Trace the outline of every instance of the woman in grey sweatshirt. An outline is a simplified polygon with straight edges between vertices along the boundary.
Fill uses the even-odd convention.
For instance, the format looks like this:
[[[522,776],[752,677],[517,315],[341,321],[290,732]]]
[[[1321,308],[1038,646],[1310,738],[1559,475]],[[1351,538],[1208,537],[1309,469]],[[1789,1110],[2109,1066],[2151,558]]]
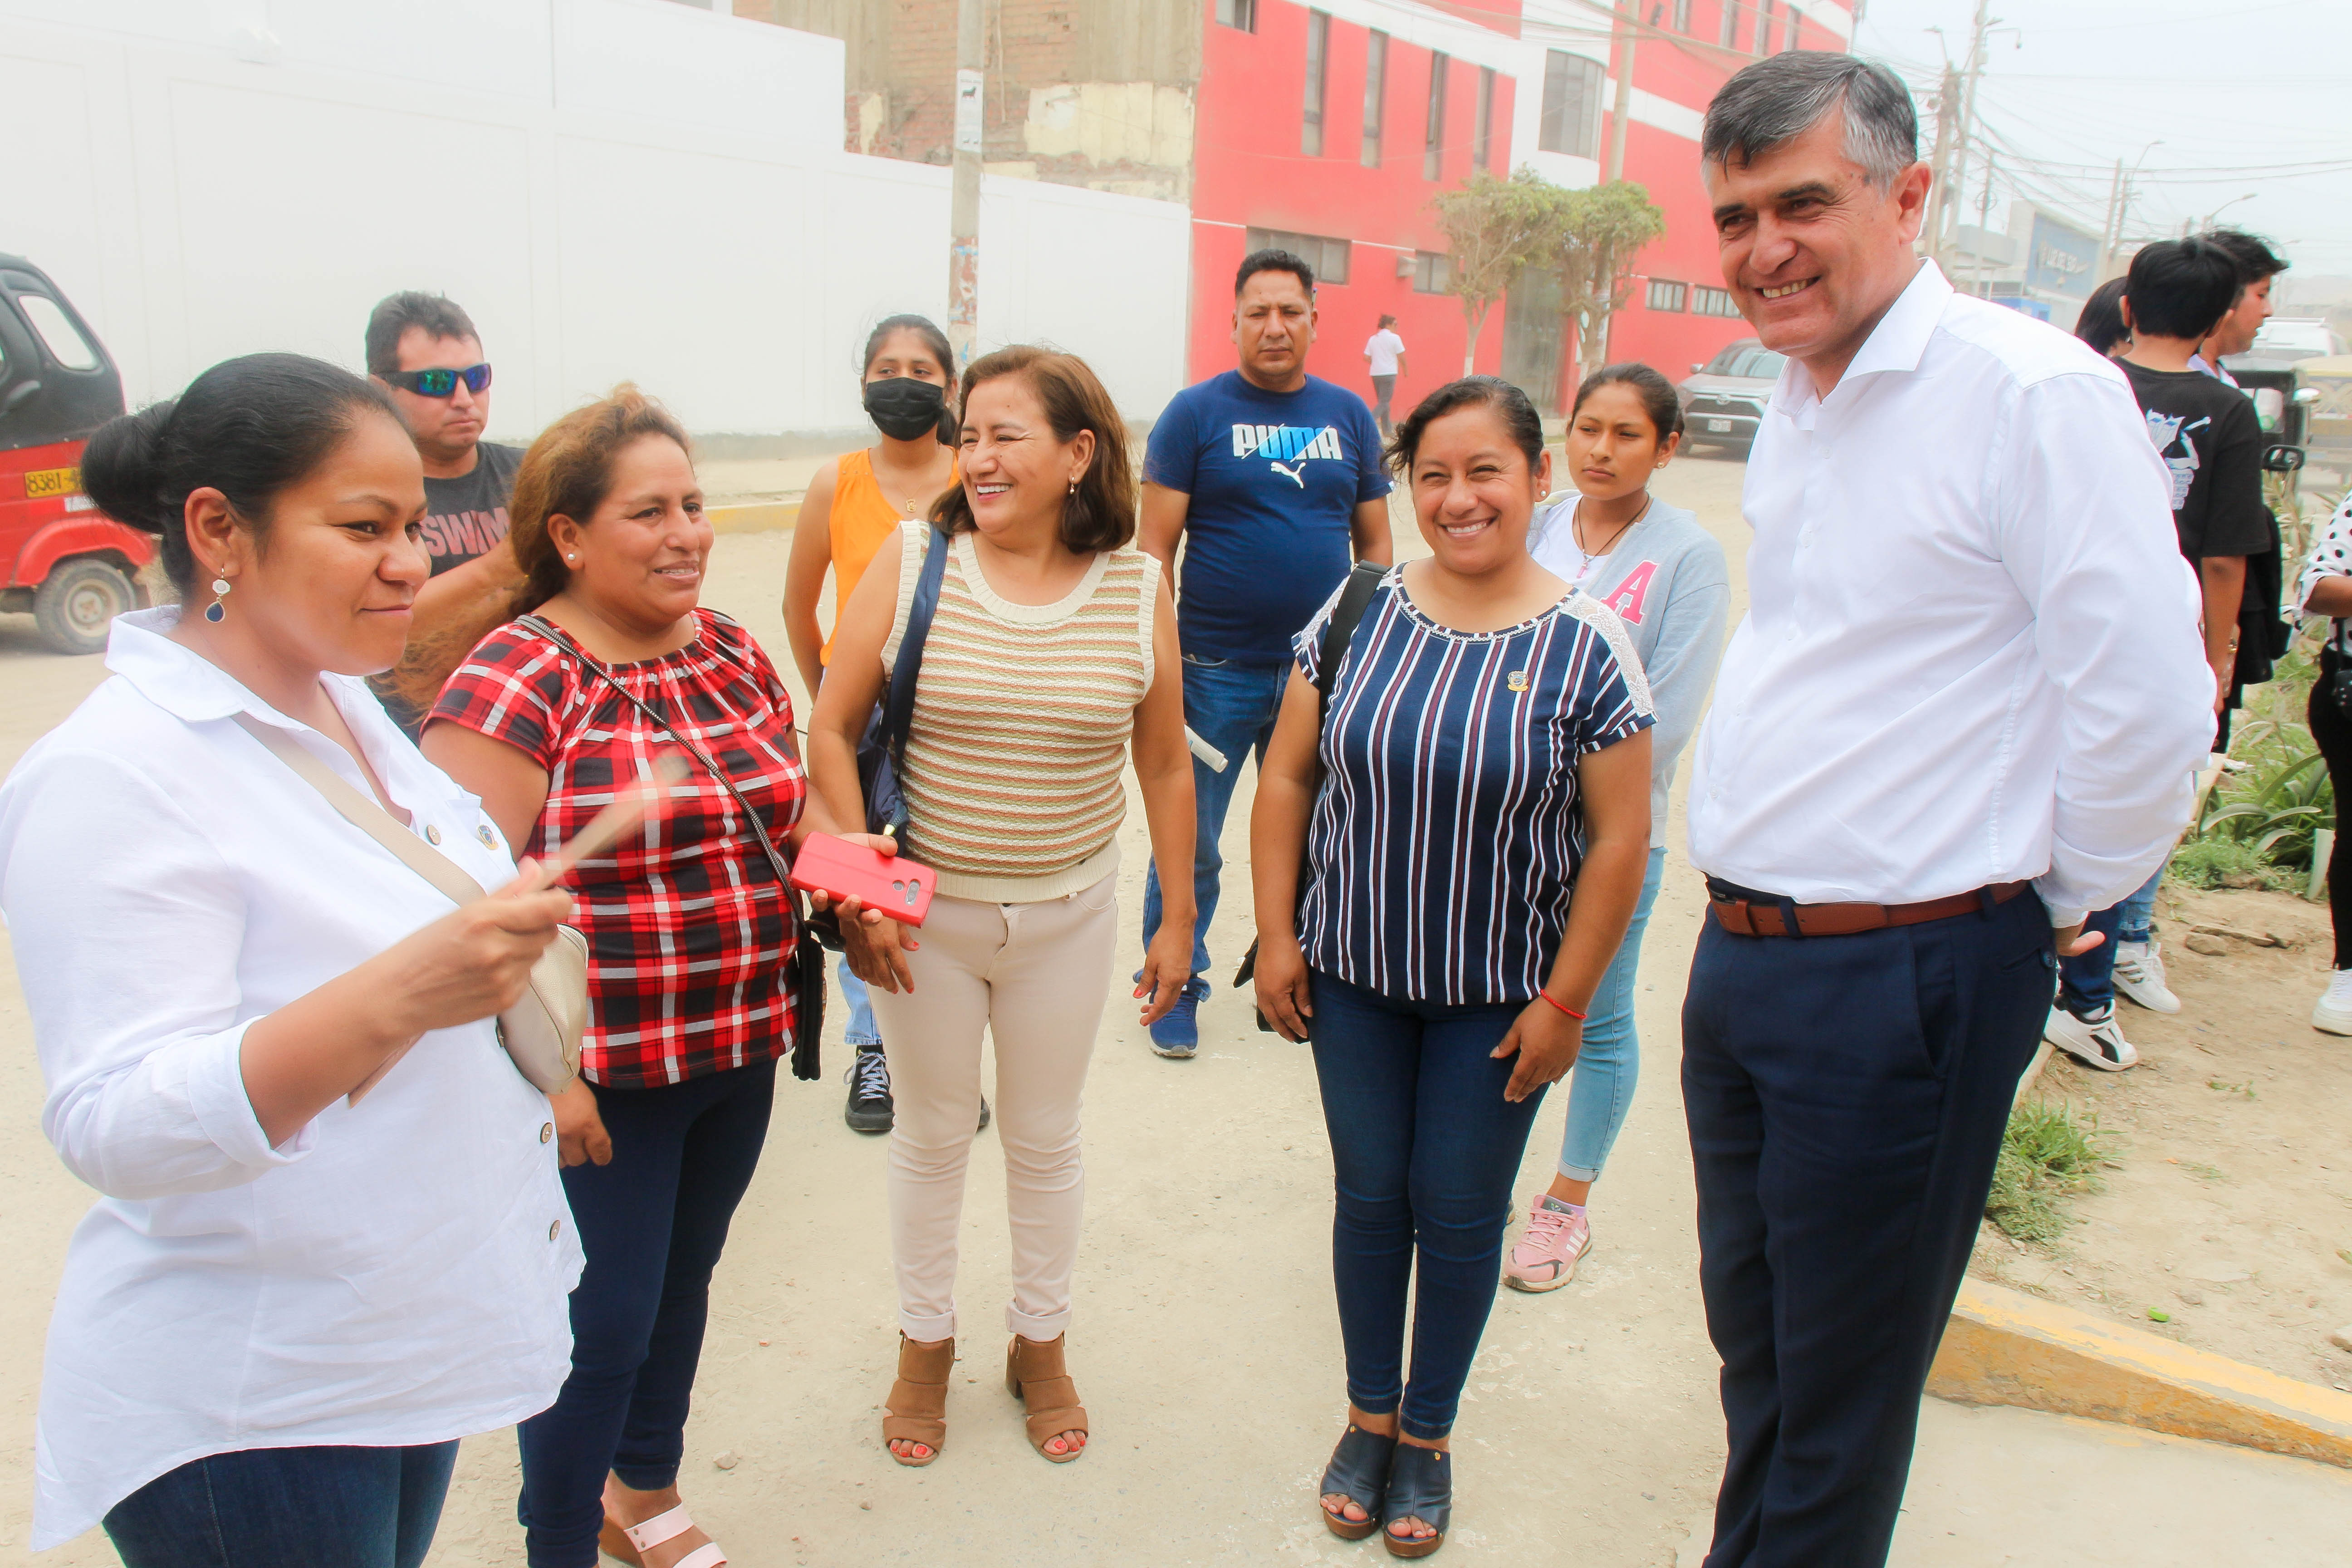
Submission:
[[[1633,1011],[1640,944],[1664,868],[1667,796],[1679,754],[1696,729],[1722,651],[1729,595],[1723,548],[1685,510],[1652,499],[1646,485],[1672,458],[1680,442],[1683,417],[1674,386],[1646,364],[1620,363],[1595,372],[1580,388],[1565,442],[1564,475],[1577,489],[1533,519],[1528,546],[1538,562],[1617,613],[1643,663],[1654,700],[1652,844],[1648,870],[1632,923],[1592,1001],[1572,1082],[1559,1173],[1548,1192],[1532,1201],[1528,1226],[1505,1262],[1507,1282],[1522,1290],[1547,1291],[1569,1283],[1591,1240],[1585,1205],[1630,1107],[1639,1070]]]

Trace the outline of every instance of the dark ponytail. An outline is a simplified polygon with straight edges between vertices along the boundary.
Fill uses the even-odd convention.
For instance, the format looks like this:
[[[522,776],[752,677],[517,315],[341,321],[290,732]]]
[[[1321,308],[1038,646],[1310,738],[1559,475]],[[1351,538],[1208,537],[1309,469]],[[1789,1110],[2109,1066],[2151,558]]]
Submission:
[[[1622,384],[1631,387],[1643,403],[1656,432],[1657,445],[1663,448],[1670,438],[1685,431],[1683,410],[1676,388],[1664,374],[1649,365],[1635,361],[1608,364],[1588,376],[1579,387],[1570,413],[1571,419],[1593,393],[1604,385]]]
[[[82,458],[83,489],[105,513],[129,526],[160,536],[163,569],[184,600],[194,594],[200,573],[186,539],[184,515],[186,498],[198,488],[221,490],[239,521],[257,535],[265,532],[276,496],[320,468],[367,411],[401,421],[394,404],[377,384],[322,361],[288,353],[247,354],[218,363],[197,376],[182,395],[110,421],[90,438]]]

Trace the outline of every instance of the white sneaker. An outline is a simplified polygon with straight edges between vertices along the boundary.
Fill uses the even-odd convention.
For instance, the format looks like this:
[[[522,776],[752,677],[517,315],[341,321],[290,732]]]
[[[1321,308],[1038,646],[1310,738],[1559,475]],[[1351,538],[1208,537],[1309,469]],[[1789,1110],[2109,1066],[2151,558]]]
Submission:
[[[2311,1016],[2312,1026],[2321,1031],[2340,1036],[2352,1036],[2352,970],[2339,969],[2333,972],[2329,987],[2315,1005]]]
[[[2142,942],[2120,942],[2116,948],[2112,973],[2114,988],[2137,1004],[2151,1011],[2168,1015],[2179,1013],[2182,1003],[2168,988],[2158,943],[2153,940]]]
[[[2086,1066],[2110,1072],[2123,1071],[2138,1063],[2137,1050],[2125,1038],[2111,1005],[2101,1013],[2088,1019],[2079,1018],[2062,1005],[2052,1007],[2042,1037]],[[2347,1012],[2347,1023],[2352,1025],[2352,1012]]]

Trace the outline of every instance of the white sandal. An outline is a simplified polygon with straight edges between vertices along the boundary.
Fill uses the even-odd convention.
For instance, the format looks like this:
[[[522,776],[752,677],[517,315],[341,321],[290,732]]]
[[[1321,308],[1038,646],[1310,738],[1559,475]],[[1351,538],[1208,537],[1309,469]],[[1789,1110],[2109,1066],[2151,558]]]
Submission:
[[[694,1528],[694,1522],[683,1504],[632,1526],[616,1526],[636,1552],[633,1558],[615,1551],[611,1536],[618,1522],[607,1518],[602,1551],[642,1568],[642,1553]],[[717,1542],[708,1542],[678,1559],[672,1568],[718,1568],[730,1561]]]

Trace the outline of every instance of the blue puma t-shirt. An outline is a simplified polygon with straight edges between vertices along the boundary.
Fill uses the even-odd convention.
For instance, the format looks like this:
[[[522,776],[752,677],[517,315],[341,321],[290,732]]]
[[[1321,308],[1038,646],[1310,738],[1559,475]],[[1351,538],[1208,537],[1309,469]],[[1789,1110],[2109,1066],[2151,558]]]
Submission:
[[[1312,619],[1350,567],[1352,511],[1360,502],[1385,496],[1391,487],[1381,462],[1379,435],[1368,407],[1360,395],[1311,375],[1296,393],[1269,393],[1231,370],[1178,393],[1150,433],[1144,478],[1190,497],[1177,608],[1181,647],[1187,655],[1272,666],[1291,662],[1290,638]]]

